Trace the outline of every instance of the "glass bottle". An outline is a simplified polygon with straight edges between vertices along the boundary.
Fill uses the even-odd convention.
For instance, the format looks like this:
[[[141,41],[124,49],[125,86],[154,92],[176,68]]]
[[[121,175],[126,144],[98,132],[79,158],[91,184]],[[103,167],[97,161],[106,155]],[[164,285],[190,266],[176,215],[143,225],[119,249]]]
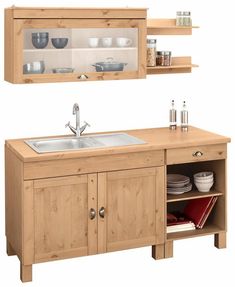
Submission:
[[[175,108],[175,105],[174,100],[172,100],[171,105],[171,107],[169,113],[169,126],[170,130],[175,130],[177,127],[177,112]]]
[[[188,131],[188,111],[186,106],[186,102],[184,100],[183,102],[183,106],[181,112],[181,131],[186,132],[184,131]]]
[[[156,46],[157,40],[155,39],[147,39],[147,65],[148,67],[152,67],[156,66]]]

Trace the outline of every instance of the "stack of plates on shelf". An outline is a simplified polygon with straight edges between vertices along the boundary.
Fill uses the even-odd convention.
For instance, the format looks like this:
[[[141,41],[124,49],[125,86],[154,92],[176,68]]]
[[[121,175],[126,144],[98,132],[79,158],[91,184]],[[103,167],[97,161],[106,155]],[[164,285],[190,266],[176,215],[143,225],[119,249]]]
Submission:
[[[176,195],[183,194],[183,193],[191,191],[192,187],[192,185],[190,182],[190,178],[184,175],[178,174],[168,174],[167,177],[167,193],[170,194]]]

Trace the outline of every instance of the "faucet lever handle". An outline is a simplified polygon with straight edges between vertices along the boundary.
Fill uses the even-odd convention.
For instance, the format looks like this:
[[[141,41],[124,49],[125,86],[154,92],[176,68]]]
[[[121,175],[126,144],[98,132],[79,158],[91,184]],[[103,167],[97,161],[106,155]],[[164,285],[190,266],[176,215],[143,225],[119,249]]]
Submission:
[[[85,126],[91,127],[91,125],[85,121],[84,122]]]
[[[70,121],[67,121],[69,122],[65,125],[65,129],[66,128],[70,126]]]

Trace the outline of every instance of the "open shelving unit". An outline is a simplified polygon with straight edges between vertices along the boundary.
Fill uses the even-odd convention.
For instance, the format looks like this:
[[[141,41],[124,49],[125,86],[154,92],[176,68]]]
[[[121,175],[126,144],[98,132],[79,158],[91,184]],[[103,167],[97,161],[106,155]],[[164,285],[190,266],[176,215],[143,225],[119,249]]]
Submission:
[[[192,191],[184,193],[179,195],[175,195],[167,194],[166,202],[167,208],[169,212],[176,210],[182,211],[189,200],[202,198],[214,196],[218,197],[217,201],[210,214],[206,222],[204,227],[202,229],[198,229],[186,231],[167,233],[167,241],[170,241],[188,238],[200,236],[217,234],[220,232],[226,232],[226,183],[225,185],[226,179],[226,160],[211,160],[209,161],[203,161],[193,162],[182,164],[172,164],[167,166],[167,173],[177,173],[186,175],[190,177],[193,184],[193,174],[204,170],[213,171],[215,179],[214,180],[214,184],[210,192],[199,192],[194,185]]]
[[[176,26],[176,19],[148,19],[147,22],[147,35],[176,35],[174,36],[181,35],[192,35],[192,30],[195,28],[199,28],[199,26]],[[191,69],[199,66],[197,65],[192,63],[192,60],[190,56],[184,56],[180,57],[172,57],[172,62],[171,66],[163,66],[147,67],[147,74],[150,75],[156,74],[179,73],[189,73],[193,70]]]

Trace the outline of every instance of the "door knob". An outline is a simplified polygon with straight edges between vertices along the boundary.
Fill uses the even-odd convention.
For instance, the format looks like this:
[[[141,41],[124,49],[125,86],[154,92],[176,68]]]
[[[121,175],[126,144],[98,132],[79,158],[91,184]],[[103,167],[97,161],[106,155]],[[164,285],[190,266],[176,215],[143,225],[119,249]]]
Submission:
[[[92,220],[96,217],[96,213],[95,209],[91,208],[89,214],[90,219]]]
[[[104,218],[105,214],[105,208],[103,207],[101,207],[99,211],[99,216],[102,218]]]

